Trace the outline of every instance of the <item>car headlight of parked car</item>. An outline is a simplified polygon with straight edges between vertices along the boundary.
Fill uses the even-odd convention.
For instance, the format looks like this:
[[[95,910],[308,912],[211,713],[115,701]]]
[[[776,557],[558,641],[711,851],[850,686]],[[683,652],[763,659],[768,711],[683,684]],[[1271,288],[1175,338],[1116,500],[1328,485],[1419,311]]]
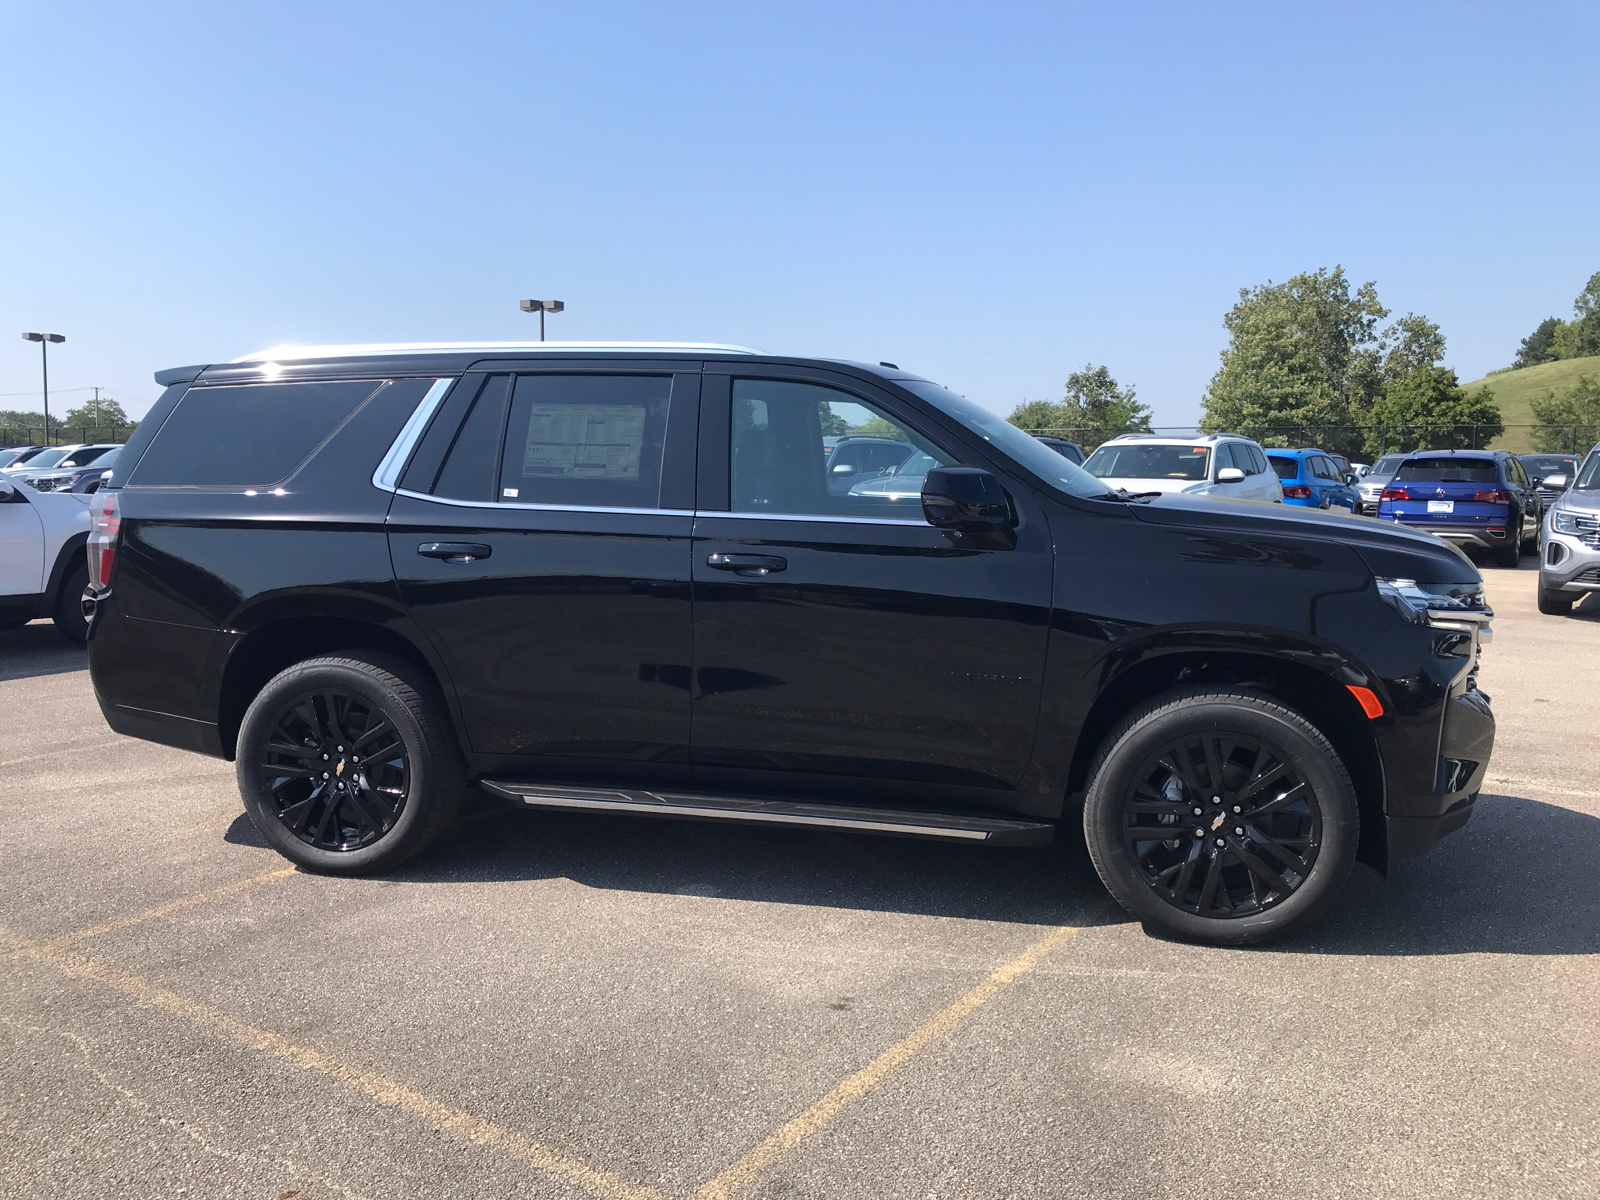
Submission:
[[[1420,625],[1462,633],[1479,632],[1480,641],[1487,642],[1492,635],[1489,626],[1494,613],[1487,607],[1481,582],[1444,584],[1420,583],[1416,580],[1378,577],[1375,581],[1381,597],[1406,619]]]
[[[1592,517],[1586,524],[1591,528],[1580,528],[1578,513],[1568,510],[1557,508],[1552,511],[1552,525],[1555,532],[1574,535],[1584,532],[1592,532],[1594,524]]]

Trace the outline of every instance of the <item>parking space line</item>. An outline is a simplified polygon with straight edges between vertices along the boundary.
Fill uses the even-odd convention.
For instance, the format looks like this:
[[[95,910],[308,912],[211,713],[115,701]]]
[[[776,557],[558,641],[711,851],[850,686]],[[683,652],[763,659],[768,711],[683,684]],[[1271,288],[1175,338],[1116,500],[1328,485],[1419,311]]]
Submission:
[[[92,980],[144,1003],[185,1019],[254,1050],[331,1079],[384,1106],[393,1107],[421,1119],[437,1131],[498,1151],[605,1200],[663,1200],[661,1193],[575,1159],[541,1143],[435,1099],[387,1077],[346,1062],[274,1032],[245,1023],[209,1005],[185,997],[131,973],[86,958],[55,943],[30,940],[0,926],[0,942],[8,943],[20,956],[47,963],[74,977]]]
[[[193,894],[126,916],[81,929],[47,941],[47,946],[62,947],[84,940],[105,935],[150,920],[157,919],[188,908],[240,894],[265,884],[276,882],[298,873],[297,867],[286,867],[223,886],[207,892]]]
[[[904,1038],[781,1127],[693,1194],[693,1200],[726,1200],[759,1180],[792,1148],[833,1121],[847,1106],[881,1084],[884,1079],[1036,966],[1084,926],[1063,926],[1056,928]]]

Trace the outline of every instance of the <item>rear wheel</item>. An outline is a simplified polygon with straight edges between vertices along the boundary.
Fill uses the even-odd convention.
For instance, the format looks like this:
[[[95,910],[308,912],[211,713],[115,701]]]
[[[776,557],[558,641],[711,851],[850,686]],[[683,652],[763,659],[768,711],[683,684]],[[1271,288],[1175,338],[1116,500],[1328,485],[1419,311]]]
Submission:
[[[1183,939],[1219,945],[1246,945],[1286,936],[1315,920],[1333,900],[1353,865],[1360,817],[1348,772],[1327,739],[1299,714],[1270,699],[1228,691],[1171,692],[1129,715],[1107,739],[1092,770],[1084,808],[1084,830],[1091,857],[1109,892],[1137,919]]]
[[[1542,614],[1563,616],[1570,615],[1575,599],[1565,594],[1548,590],[1541,586],[1538,592],[1538,609]]]
[[[1519,567],[1522,552],[1519,538],[1513,536],[1507,544],[1494,550],[1493,561],[1495,566],[1504,569],[1515,569]]]
[[[459,806],[465,785],[465,766],[441,698],[419,670],[399,658],[373,656],[313,658],[285,670],[266,685],[245,714],[238,739],[236,771],[246,809],[260,833],[284,856],[311,870],[341,875],[389,870],[421,850],[443,831]]]
[[[83,611],[82,596],[88,585],[88,575],[87,564],[80,553],[76,566],[68,570],[57,595],[52,617],[55,627],[62,636],[77,646],[85,646],[87,639],[89,622]]]

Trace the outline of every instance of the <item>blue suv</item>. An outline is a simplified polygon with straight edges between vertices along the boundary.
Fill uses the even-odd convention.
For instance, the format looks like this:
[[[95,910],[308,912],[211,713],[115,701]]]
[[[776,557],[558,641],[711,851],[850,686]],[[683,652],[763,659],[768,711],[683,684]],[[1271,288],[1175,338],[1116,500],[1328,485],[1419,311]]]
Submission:
[[[1353,513],[1359,509],[1359,492],[1348,483],[1337,462],[1329,455],[1319,449],[1269,449],[1265,451],[1269,462],[1281,481],[1285,504],[1322,509],[1341,508]]]
[[[1524,548],[1537,541],[1542,512],[1537,494],[1517,457],[1508,451],[1462,451],[1416,451],[1403,461],[1380,494],[1377,518],[1434,534],[1457,545],[1490,550],[1496,567],[1517,568]]]

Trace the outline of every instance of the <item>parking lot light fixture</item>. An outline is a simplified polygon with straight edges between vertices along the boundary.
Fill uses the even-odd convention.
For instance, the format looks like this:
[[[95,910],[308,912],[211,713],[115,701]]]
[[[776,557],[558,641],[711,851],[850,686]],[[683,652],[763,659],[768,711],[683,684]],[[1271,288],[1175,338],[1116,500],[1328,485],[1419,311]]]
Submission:
[[[37,342],[41,345],[43,380],[44,439],[46,446],[50,445],[48,399],[48,371],[47,348],[50,343],[61,343],[65,341],[64,335],[39,332],[24,332],[22,336],[28,341]]]
[[[548,300],[532,300],[526,299],[521,301],[520,307],[523,312],[538,312],[540,316],[540,342],[545,341],[545,313],[558,313],[564,311],[564,302]]]

